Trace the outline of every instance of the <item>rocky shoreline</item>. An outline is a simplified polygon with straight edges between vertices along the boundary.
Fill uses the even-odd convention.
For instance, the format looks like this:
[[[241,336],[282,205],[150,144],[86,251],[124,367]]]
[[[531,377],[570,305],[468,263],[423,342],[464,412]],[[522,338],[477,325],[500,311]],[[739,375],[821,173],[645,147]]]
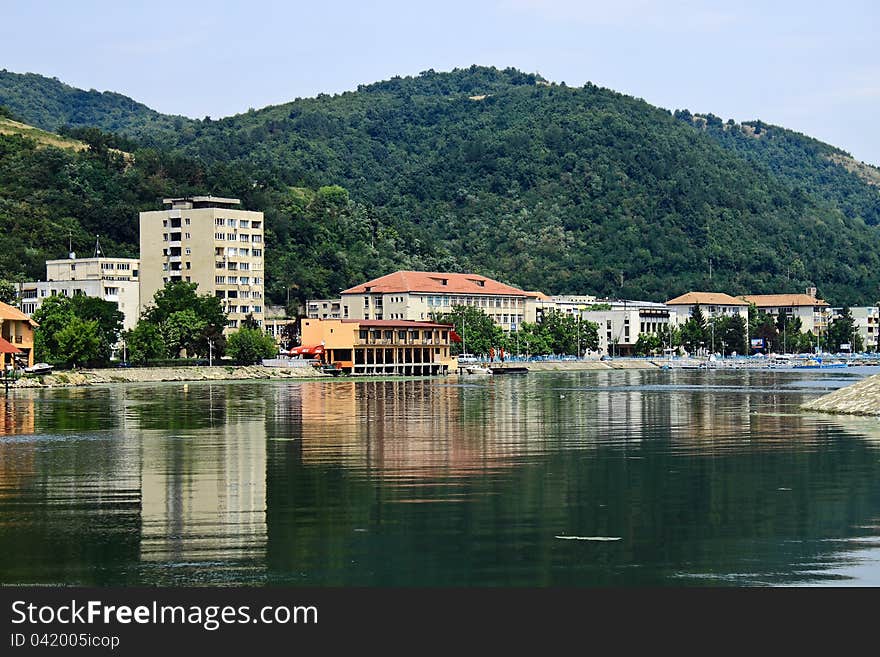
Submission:
[[[26,376],[20,379],[14,384],[13,388],[46,388],[100,385],[119,383],[144,383],[178,381],[182,382],[271,379],[292,379],[323,378],[327,375],[311,367],[293,367],[235,366],[224,365],[210,367],[206,366],[129,368],[87,369],[70,371],[63,371],[37,376]]]
[[[871,416],[880,416],[880,374],[877,374],[801,405],[801,409],[826,413]]]

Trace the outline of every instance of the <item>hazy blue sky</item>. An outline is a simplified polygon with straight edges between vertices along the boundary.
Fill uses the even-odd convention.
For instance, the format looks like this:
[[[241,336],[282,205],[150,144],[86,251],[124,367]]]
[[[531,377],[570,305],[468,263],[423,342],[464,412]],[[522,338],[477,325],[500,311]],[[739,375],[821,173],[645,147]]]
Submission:
[[[145,4],[89,0],[46,2],[5,2],[0,30],[0,68],[54,76],[73,86],[121,92],[165,113],[214,118],[299,98],[354,89],[358,85],[433,68],[439,71],[476,64],[518,68],[575,86],[588,81],[642,98],[664,108],[708,112],[739,121],[758,118],[814,136],[851,152],[857,158],[880,166],[880,132],[875,125],[880,112],[880,4],[876,0],[731,2],[618,0],[480,0],[421,3],[412,1],[262,2],[196,2],[156,0]]]

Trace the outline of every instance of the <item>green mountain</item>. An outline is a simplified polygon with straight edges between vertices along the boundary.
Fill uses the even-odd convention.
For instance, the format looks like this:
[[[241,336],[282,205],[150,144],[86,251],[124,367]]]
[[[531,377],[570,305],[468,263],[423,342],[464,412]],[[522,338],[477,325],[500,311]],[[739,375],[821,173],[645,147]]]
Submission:
[[[2,69],[0,73],[0,104],[28,124],[50,132],[58,132],[63,127],[95,127],[107,132],[118,133],[139,139],[145,143],[154,143],[154,139],[169,139],[184,126],[194,121],[185,117],[164,115],[121,94],[110,92],[86,91],[69,86],[56,79],[31,73],[19,74]]]
[[[662,300],[690,289],[716,289],[732,293],[798,291],[813,284],[833,303],[874,303],[880,289],[880,193],[877,168],[857,163],[842,151],[794,132],[756,122],[739,125],[683,111],[674,114],[637,99],[589,84],[575,89],[511,69],[473,68],[445,73],[428,71],[416,77],[396,78],[338,95],[304,99],[211,122],[156,116],[135,103],[127,116],[119,96],[88,92],[79,106],[76,125],[120,132],[152,148],[134,152],[134,164],[110,176],[125,179],[136,172],[163,171],[167,193],[196,191],[240,195],[254,208],[266,211],[269,245],[278,254],[267,273],[270,297],[282,302],[289,292],[299,298],[330,295],[368,275],[384,273],[394,266],[470,269],[528,288],[554,293],[582,292]],[[42,77],[1,73],[0,102],[19,117],[42,127],[66,123],[66,116],[36,93],[24,94],[17,83],[61,85]],[[32,193],[45,198],[50,215],[52,180],[34,179]],[[130,205],[157,203],[141,187]],[[346,188],[351,198],[331,190],[314,191],[329,184]],[[136,229],[137,216],[116,218]],[[8,199],[0,171],[0,199]],[[75,210],[66,210],[71,220],[80,220]]]

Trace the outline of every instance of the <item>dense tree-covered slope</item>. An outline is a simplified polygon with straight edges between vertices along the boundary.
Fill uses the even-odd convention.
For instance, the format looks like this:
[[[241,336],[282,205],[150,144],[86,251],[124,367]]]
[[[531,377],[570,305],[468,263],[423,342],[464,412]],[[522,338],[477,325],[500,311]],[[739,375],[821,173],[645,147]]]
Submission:
[[[728,125],[711,116],[696,120],[688,113],[673,114],[636,99],[590,85],[570,89],[518,71],[475,68],[394,79],[335,96],[323,95],[215,121],[179,121],[174,132],[157,120],[139,123],[133,114],[130,129],[103,122],[104,109],[81,110],[94,126],[120,131],[167,150],[136,153],[134,171],[147,166],[141,158],[172,161],[201,173],[180,182],[182,188],[240,194],[265,213],[280,255],[269,288],[277,300],[294,284],[295,294],[333,294],[368,272],[402,263],[472,269],[524,287],[554,292],[583,292],[663,300],[689,289],[719,289],[730,293],[796,291],[815,283],[822,294],[837,303],[873,303],[880,293],[879,188],[871,182],[875,168],[858,166],[842,152],[793,132],[762,124]],[[338,184],[349,190],[353,201],[327,209],[327,197],[298,190]],[[30,121],[40,106],[8,103],[9,73],[0,97],[20,117]],[[173,175],[163,182],[179,184]]]
[[[20,74],[2,69],[0,73],[0,104],[29,124],[47,131],[58,132],[63,126],[82,127],[96,127],[108,132],[120,133],[141,139],[145,143],[168,138],[193,121],[185,117],[164,115],[119,93],[77,89],[58,80],[32,73]]]

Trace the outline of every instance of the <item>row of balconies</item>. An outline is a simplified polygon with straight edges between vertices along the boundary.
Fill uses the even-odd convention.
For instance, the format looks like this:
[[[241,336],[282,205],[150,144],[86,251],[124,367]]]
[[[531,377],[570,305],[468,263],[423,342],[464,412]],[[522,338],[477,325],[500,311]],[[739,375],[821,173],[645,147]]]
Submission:
[[[367,338],[357,338],[354,345],[379,346],[419,346],[423,345],[440,346],[447,346],[448,343],[443,341],[439,338],[435,339],[431,338],[425,338],[401,340],[397,338],[376,338],[371,337]]]

